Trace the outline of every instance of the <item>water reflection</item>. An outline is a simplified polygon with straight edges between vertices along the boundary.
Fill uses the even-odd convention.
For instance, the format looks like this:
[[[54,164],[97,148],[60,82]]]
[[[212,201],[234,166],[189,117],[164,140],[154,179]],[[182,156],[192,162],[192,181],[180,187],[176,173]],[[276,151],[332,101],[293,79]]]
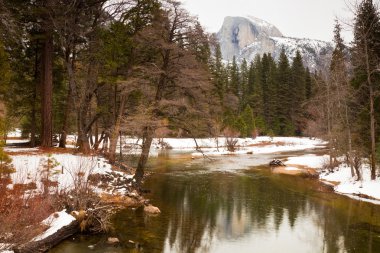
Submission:
[[[153,190],[153,202],[162,208],[163,215],[156,217],[147,217],[142,214],[128,211],[119,214],[116,218],[118,222],[118,235],[130,239],[139,241],[148,252],[269,252],[278,252],[282,251],[291,252],[380,252],[379,234],[373,232],[364,227],[355,227],[355,224],[378,224],[379,208],[374,206],[335,196],[331,199],[328,195],[317,193],[305,185],[305,181],[292,178],[276,177],[267,177],[255,174],[241,175],[220,173],[197,175],[154,175],[146,184]]]
[[[314,181],[270,174],[268,168],[258,167],[244,172],[234,173],[212,170],[213,166],[219,166],[217,162],[197,164],[186,160],[186,164],[159,161],[161,172],[153,175],[147,180],[146,185],[152,192],[150,197],[153,203],[161,208],[162,214],[156,217],[150,217],[143,214],[142,210],[125,210],[115,216],[115,230],[112,235],[118,237],[122,243],[118,248],[105,248],[105,244],[98,242],[96,248],[87,250],[82,246],[91,243],[85,240],[76,247],[68,241],[51,252],[191,252],[266,252],[311,252],[335,253],[340,252],[380,252],[380,207],[328,193],[318,192],[319,185]],[[207,167],[207,173],[203,173]]]

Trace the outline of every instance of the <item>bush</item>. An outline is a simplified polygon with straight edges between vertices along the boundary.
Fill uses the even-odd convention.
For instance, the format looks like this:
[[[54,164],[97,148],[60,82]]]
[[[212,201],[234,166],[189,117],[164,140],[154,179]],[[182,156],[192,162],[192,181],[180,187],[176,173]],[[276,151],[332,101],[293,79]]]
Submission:
[[[12,164],[12,160],[10,156],[9,155],[5,153],[4,149],[1,146],[0,149],[0,179],[5,178],[9,178],[11,173],[14,173],[15,171],[15,170]]]

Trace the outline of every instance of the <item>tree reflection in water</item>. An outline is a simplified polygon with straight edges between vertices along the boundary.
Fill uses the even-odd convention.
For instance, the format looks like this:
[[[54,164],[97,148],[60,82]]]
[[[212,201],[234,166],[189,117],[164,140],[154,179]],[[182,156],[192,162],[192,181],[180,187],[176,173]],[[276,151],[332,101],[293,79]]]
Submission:
[[[119,213],[116,217],[117,234],[124,241],[132,240],[140,243],[147,252],[251,252],[250,249],[260,252],[376,252],[380,252],[379,230],[376,225],[380,225],[380,208],[371,204],[355,201],[329,193],[320,193],[314,189],[318,187],[314,181],[283,176],[268,176],[255,173],[240,174],[218,173],[186,173],[182,174],[155,174],[147,182],[147,187],[152,190],[153,203],[161,208],[162,214],[157,217],[147,217],[140,211],[127,211]]]

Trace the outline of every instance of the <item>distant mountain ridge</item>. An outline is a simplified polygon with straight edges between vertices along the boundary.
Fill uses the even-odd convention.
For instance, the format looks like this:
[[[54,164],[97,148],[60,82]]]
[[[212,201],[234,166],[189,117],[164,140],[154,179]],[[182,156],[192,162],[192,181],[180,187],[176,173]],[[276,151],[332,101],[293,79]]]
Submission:
[[[251,16],[246,17],[226,17],[221,28],[217,34],[221,49],[223,59],[227,61],[231,61],[235,55],[238,62],[244,59],[251,62],[257,54],[271,53],[273,57],[277,60],[280,54],[282,48],[284,48],[286,53],[290,60],[295,56],[297,49],[301,52],[304,60],[304,64],[312,70],[316,70],[324,67],[331,57],[333,47],[331,43],[318,40],[308,39],[304,39],[285,37],[277,27],[265,21]]]

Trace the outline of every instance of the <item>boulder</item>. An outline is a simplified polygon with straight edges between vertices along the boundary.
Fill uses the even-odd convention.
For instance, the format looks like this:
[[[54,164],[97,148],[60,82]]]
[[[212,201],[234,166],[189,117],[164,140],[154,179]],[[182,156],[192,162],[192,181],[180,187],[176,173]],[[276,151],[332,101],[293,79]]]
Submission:
[[[152,205],[146,205],[148,206],[144,206],[144,212],[148,214],[154,214],[152,215],[158,214],[162,213],[161,212],[159,208]]]
[[[269,164],[269,165],[273,167],[277,167],[281,166],[286,167],[286,165],[281,161],[277,159],[272,160]]]
[[[120,240],[118,238],[114,237],[110,237],[107,239],[107,243],[110,244],[115,244],[120,243]]]

